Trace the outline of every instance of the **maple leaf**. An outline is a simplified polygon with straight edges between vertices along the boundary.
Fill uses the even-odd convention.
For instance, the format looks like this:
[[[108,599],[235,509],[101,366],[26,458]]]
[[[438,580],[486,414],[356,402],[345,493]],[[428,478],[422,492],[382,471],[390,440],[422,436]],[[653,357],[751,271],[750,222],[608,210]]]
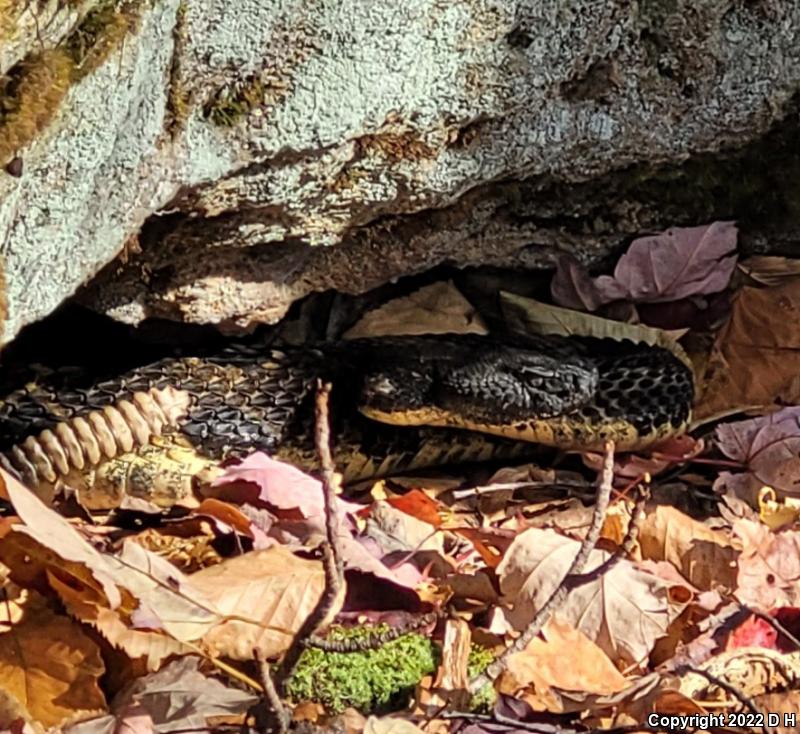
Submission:
[[[736,264],[737,229],[733,223],[723,221],[695,227],[670,229],[662,233],[638,238],[631,243],[628,250],[619,260],[612,276],[603,275],[593,278],[575,261],[566,257],[561,259],[550,289],[554,300],[561,305],[582,310],[594,311],[604,304],[623,300],[635,303],[661,303],[675,301],[693,296],[719,292],[727,287]]]
[[[715,490],[721,493],[728,491],[745,500],[754,503],[761,488],[767,486],[784,495],[800,496],[800,406],[786,408],[766,416],[719,425],[715,432],[715,440],[722,453],[734,461],[741,463],[743,471],[739,473],[721,472],[713,485]]]
[[[747,520],[739,520],[734,523],[733,533],[741,539],[742,549],[738,565],[736,596],[742,602],[759,608],[792,607],[800,605],[800,533],[788,530],[775,533],[762,524]]]
[[[614,660],[638,663],[648,655],[656,640],[664,635],[670,623],[677,615],[678,609],[671,606],[668,592],[670,584],[640,569],[629,561],[621,560],[598,578],[571,591],[565,603],[559,610],[559,616],[580,630]],[[511,621],[519,630],[527,626],[536,612],[561,582],[580,545],[577,541],[562,536],[552,531],[531,528],[517,536],[497,569],[503,595],[513,606]],[[600,566],[610,555],[605,551],[593,550],[588,565],[589,569]]]

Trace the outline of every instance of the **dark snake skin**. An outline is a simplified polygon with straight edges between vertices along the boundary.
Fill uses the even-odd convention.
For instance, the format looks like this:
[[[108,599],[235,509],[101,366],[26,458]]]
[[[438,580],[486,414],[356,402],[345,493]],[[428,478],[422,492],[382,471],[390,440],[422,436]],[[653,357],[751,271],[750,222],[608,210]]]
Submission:
[[[691,371],[675,356],[657,347],[549,337],[503,340],[472,336],[384,337],[284,351],[234,343],[217,352],[199,357],[168,358],[104,379],[66,370],[43,376],[6,396],[0,403],[0,450],[7,451],[28,437],[152,389],[172,388],[188,395],[188,408],[170,429],[206,456],[219,459],[265,450],[304,465],[313,464],[312,397],[318,378],[333,381],[334,440],[338,460],[352,479],[452,461],[519,455],[519,444],[500,437],[523,438],[571,449],[596,448],[608,437],[620,441],[622,448],[635,448],[684,429],[689,418],[693,394]],[[441,425],[498,433],[498,437],[436,428],[387,426],[367,419],[355,409],[394,423],[415,423],[415,411],[433,408],[445,417]]]

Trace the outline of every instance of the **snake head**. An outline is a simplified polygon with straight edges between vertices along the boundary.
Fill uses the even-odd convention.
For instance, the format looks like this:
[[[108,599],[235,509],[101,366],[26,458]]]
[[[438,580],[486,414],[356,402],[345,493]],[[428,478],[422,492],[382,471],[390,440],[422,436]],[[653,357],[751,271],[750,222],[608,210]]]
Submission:
[[[468,353],[462,353],[454,360],[452,353],[439,360],[429,359],[410,364],[404,360],[374,368],[364,375],[359,409],[367,416],[379,421],[399,425],[427,425],[465,427],[502,427],[522,420],[550,418],[572,412],[591,400],[595,393],[599,379],[596,367],[580,356],[560,357],[494,343],[486,343]]]

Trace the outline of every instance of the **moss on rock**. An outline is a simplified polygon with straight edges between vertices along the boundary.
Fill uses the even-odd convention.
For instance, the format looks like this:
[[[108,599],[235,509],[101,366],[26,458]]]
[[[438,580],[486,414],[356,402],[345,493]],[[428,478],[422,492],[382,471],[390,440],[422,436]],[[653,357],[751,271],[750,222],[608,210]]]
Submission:
[[[65,49],[55,48],[30,56],[11,70],[0,87],[0,164],[11,158],[17,150],[31,142],[52,120],[69,87],[74,63]]]
[[[0,82],[0,165],[14,156],[19,149],[31,143],[54,119],[70,85],[79,81],[96,69],[120,43],[126,34],[136,29],[144,2],[140,0],[132,0],[120,6],[113,0],[105,0],[88,13],[78,26],[59,46],[29,55],[10,70]],[[0,21],[15,8],[14,0],[0,0]]]

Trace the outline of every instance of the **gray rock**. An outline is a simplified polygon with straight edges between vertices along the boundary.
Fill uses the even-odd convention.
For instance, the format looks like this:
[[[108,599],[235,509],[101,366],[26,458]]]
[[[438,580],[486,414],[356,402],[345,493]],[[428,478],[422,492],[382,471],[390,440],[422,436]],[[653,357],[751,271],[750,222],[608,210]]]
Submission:
[[[71,85],[50,121],[23,150],[23,177],[0,174],[0,228],[8,301],[5,342],[25,324],[44,316],[125,249],[125,257],[110,264],[80,295],[83,302],[128,322],[158,316],[238,330],[281,318],[292,301],[312,291],[333,288],[355,293],[442,262],[543,266],[562,250],[592,261],[643,230],[725,217],[742,219],[745,243],[797,242],[790,201],[800,170],[794,147],[800,67],[800,5],[775,1],[735,2],[728,0],[609,0],[430,0],[285,3],[265,0],[162,0],[127,4],[142,16],[93,71]],[[53,33],[40,41],[46,46],[74,34],[91,17],[50,1]],[[20,26],[17,40],[0,40],[0,62],[9,71],[41,42]]]

